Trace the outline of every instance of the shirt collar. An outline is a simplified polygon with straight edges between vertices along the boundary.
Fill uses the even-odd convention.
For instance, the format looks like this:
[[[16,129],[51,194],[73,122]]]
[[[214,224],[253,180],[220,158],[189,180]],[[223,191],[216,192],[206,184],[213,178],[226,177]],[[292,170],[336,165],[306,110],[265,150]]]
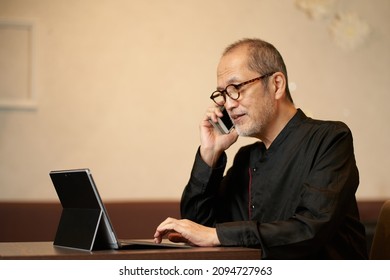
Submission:
[[[308,118],[303,111],[299,108],[298,107],[296,114],[293,116],[282,130],[275,139],[270,146],[268,150],[266,149],[264,144],[261,142],[259,142],[260,154],[256,155],[263,157],[266,152],[269,156],[269,154],[272,153],[272,150],[277,149],[280,144],[284,141],[286,137],[290,134],[291,130],[295,129],[295,128]]]

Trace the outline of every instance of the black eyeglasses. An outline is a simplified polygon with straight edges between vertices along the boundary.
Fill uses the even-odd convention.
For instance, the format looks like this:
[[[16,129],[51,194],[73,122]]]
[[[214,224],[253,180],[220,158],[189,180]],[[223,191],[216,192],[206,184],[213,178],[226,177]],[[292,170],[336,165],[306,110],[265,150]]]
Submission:
[[[273,75],[276,72],[272,72],[250,80],[243,82],[239,84],[230,84],[223,90],[217,90],[212,93],[210,97],[218,106],[222,106],[225,104],[226,100],[226,96],[230,96],[228,97],[236,101],[240,96],[240,92],[239,91],[243,86]]]

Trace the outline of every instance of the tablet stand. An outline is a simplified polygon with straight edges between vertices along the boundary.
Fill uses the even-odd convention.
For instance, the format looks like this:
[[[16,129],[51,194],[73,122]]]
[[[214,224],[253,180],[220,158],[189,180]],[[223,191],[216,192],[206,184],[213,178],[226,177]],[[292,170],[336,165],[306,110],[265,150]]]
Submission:
[[[61,218],[58,227],[54,243],[55,246],[67,247],[69,248],[82,249],[91,251],[94,247],[96,238],[97,240],[99,226],[102,220],[103,211],[99,209],[71,208],[64,208],[62,212]]]

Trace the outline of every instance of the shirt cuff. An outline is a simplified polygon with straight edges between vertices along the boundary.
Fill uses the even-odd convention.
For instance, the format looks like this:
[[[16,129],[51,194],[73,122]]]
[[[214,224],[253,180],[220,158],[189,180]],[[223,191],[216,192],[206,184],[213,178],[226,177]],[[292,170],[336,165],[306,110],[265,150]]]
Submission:
[[[227,163],[227,157],[225,152],[222,154],[214,168],[210,167],[207,163],[205,163],[200,154],[200,146],[196,154],[195,160],[191,174],[192,179],[195,179],[198,183],[199,181],[202,185],[206,185],[209,181],[212,174],[223,174],[224,171]]]
[[[222,246],[232,246],[257,247],[261,245],[260,241],[261,239],[258,230],[257,226],[257,222],[253,221],[241,221],[239,222],[229,222],[216,224],[216,230],[218,238]]]

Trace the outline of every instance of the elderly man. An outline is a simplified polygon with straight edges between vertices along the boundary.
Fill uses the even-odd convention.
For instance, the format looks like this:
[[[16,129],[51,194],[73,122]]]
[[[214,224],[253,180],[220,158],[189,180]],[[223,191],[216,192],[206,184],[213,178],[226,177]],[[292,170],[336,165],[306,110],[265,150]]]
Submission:
[[[208,109],[200,125],[201,144],[197,153],[189,181],[183,193],[181,204],[182,219],[168,218],[159,225],[154,236],[158,244],[166,234],[172,241],[183,241],[196,246],[244,246],[261,248],[263,259],[367,259],[364,225],[360,223],[355,194],[359,184],[359,175],[355,160],[352,135],[348,127],[343,122],[313,120],[295,107],[288,86],[287,70],[282,57],[273,45],[258,39],[243,39],[229,46],[222,55],[217,70],[217,90],[212,93],[211,98],[216,104]],[[240,136],[254,137],[260,141],[241,148],[236,155],[232,166],[224,176],[227,159],[225,152]],[[216,130],[211,122],[217,123],[224,106],[235,126],[227,135]]]

